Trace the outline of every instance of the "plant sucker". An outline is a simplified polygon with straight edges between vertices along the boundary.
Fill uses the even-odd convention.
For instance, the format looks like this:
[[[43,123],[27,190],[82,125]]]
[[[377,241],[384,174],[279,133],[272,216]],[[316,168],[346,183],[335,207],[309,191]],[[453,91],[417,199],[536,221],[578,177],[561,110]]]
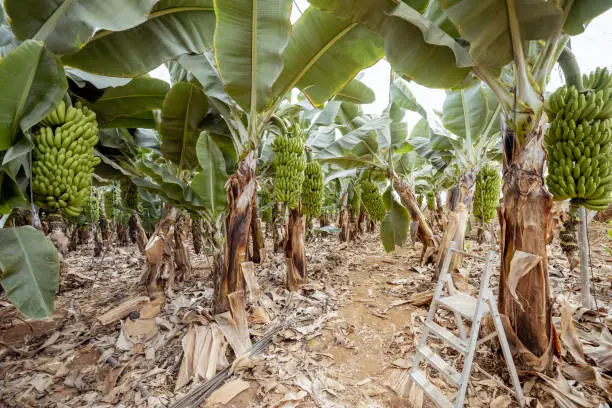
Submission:
[[[53,212],[60,212],[67,216],[78,217],[88,199],[94,168],[100,163],[100,159],[94,155],[94,147],[98,141],[98,128],[95,113],[79,103],[74,107],[68,106],[62,101],[48,116],[41,121],[35,135],[34,142],[35,147],[32,168],[33,177],[32,185],[37,205]]]

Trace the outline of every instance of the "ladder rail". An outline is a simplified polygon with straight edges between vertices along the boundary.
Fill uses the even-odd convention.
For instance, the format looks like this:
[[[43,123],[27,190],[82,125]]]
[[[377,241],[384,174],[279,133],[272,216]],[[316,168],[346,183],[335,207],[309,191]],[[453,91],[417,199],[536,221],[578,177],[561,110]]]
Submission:
[[[431,303],[410,372],[408,386],[413,384],[422,388],[432,401],[441,408],[459,408],[463,406],[466,395],[473,363],[477,347],[484,342],[498,337],[520,408],[525,408],[525,402],[521,386],[494,297],[489,285],[495,252],[491,250],[483,257],[455,249],[456,244],[453,240],[449,246],[436,285]],[[464,303],[456,304],[458,295],[467,296],[455,288],[449,268],[453,253],[457,253],[486,261],[479,287],[478,297],[467,310]],[[464,357],[464,363],[461,373],[457,373],[452,366],[448,364],[427,347],[428,338],[433,335],[437,336],[446,344],[458,350]],[[425,371],[420,371],[420,366],[424,359],[433,368],[446,377],[449,381],[458,387],[454,402],[450,403],[437,387],[426,378]],[[441,306],[454,312],[461,339],[458,338],[449,331],[434,323],[435,311]],[[478,337],[483,318],[486,313],[491,313],[496,331],[479,340]],[[466,338],[462,317],[472,320],[469,336]],[[441,299],[445,284],[448,285],[449,297]],[[473,316],[470,310],[473,306]]]
[[[487,296],[487,301],[494,325],[498,336],[498,340],[501,346],[503,354],[516,395],[515,396],[518,401],[521,408],[524,408],[525,404],[525,400],[520,382],[506,336],[499,312],[497,308],[495,299],[493,294],[489,293]]]
[[[419,342],[418,347],[422,347],[426,345],[430,332],[428,325],[433,322],[434,315],[435,315],[437,300],[439,299],[443,289],[444,283],[444,279],[438,278],[434,292],[423,330]],[[422,361],[423,357],[420,353],[416,353],[414,358],[409,377],[408,386],[410,386],[412,382],[412,378],[419,369],[420,364]],[[451,241],[442,267],[441,274],[449,268],[451,259],[452,250],[455,244],[454,241]]]

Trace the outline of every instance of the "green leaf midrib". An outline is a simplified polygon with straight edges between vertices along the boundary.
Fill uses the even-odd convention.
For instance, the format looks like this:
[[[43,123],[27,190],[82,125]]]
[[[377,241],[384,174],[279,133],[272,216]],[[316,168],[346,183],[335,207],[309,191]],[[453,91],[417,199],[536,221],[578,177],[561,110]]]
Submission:
[[[214,12],[214,7],[202,7],[190,6],[188,7],[184,7],[172,8],[159,11],[151,13],[148,19],[136,27],[138,27],[151,21],[164,16],[168,14],[173,14],[185,12],[201,11],[202,12]],[[101,30],[92,37],[89,42],[92,42],[98,39],[122,31]],[[83,46],[87,45],[89,43],[85,43]],[[131,29],[136,28],[132,27]]]
[[[355,27],[359,24],[356,23],[350,23],[342,30],[328,41],[308,62],[298,73],[294,78],[276,97],[279,102],[283,97],[294,88],[297,84],[313,65],[334,45],[338,42]]]

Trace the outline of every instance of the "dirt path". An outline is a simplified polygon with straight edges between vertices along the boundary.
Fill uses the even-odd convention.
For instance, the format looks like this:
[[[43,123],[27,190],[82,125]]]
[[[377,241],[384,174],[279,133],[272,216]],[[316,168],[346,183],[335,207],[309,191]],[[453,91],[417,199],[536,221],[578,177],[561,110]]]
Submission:
[[[411,297],[433,289],[432,266],[425,268],[418,265],[419,248],[406,247],[385,255],[377,234],[367,234],[358,242],[340,245],[336,237],[319,238],[307,244],[308,282],[300,293],[291,295],[284,289],[285,267],[283,254],[269,254],[265,262],[255,268],[262,291],[261,304],[275,322],[288,310],[287,317],[291,322],[257,358],[225,380],[225,385],[245,380],[249,387],[221,407],[236,408],[381,408],[409,407],[408,399],[399,395],[406,390],[398,387],[410,364],[428,307],[405,303]],[[176,391],[175,386],[184,355],[183,342],[190,330],[215,324],[210,316],[212,291],[209,265],[206,256],[191,254],[195,271],[187,280],[177,283],[174,293],[161,305],[150,302],[136,313],[104,325],[97,320],[100,315],[128,299],[144,294],[138,283],[144,264],[135,247],[113,249],[103,260],[91,259],[91,247],[85,246],[66,258],[62,290],[56,298],[56,311],[52,318],[37,322],[24,321],[4,299],[0,299],[0,407],[116,407],[165,408],[204,382],[193,380]],[[504,408],[516,406],[504,388],[481,372],[475,371],[471,378],[466,406]],[[608,308],[611,281],[610,260],[602,248],[606,241],[604,227],[593,225],[592,246],[594,276],[601,307]],[[556,244],[551,246],[550,268],[553,296],[563,294],[575,301],[579,287],[578,273],[568,273],[566,262]],[[578,310],[573,316],[587,351],[595,354],[607,344],[597,340],[603,326],[592,313]],[[496,350],[484,344],[478,350],[475,362],[508,384],[508,379]],[[555,407],[555,400],[541,387],[542,381],[532,377],[524,379],[524,386],[542,408]],[[568,387],[576,398],[605,395],[597,385],[577,382]],[[479,265],[466,260],[462,267],[471,274],[473,287],[478,284]],[[270,326],[252,323],[249,328],[254,342],[260,337]],[[458,362],[457,354],[439,347],[433,347],[447,361]],[[450,328],[450,315],[442,313],[437,322]],[[438,376],[431,375],[429,380],[451,393]],[[471,250],[484,252],[483,248],[470,241]],[[433,406],[426,399],[414,408]],[[125,343],[124,333],[136,334]],[[227,356],[230,362],[235,358],[229,350]],[[218,370],[228,363],[220,360]],[[604,381],[610,381],[599,369]]]

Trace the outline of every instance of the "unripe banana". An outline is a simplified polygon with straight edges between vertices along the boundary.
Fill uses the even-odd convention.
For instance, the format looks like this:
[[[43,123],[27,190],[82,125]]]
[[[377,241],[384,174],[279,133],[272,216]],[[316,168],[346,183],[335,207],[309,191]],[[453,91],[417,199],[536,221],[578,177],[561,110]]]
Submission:
[[[88,137],[97,140],[97,123],[95,119],[95,114],[91,110],[86,117],[81,108],[68,106],[62,101],[47,117],[40,122],[35,139],[34,159],[32,166],[33,179],[32,186],[36,201],[42,203],[47,202],[42,206],[53,211],[62,211],[65,215],[77,216],[84,201],[82,197],[87,197],[91,183],[92,165],[85,168],[78,166],[84,156],[91,164],[98,163],[99,159],[94,157],[93,149],[85,152],[80,152],[79,141],[84,140]]]
[[[562,87],[556,90],[544,105],[551,118],[550,126],[544,138],[547,155],[549,174],[546,180],[550,190],[556,200],[571,199],[576,204],[588,206],[593,209],[612,200],[608,193],[612,188],[612,174],[608,178],[610,170],[610,153],[612,149],[612,124],[610,120],[612,116],[612,77],[607,69],[599,69],[583,77],[584,91],[579,92],[575,87]]]

